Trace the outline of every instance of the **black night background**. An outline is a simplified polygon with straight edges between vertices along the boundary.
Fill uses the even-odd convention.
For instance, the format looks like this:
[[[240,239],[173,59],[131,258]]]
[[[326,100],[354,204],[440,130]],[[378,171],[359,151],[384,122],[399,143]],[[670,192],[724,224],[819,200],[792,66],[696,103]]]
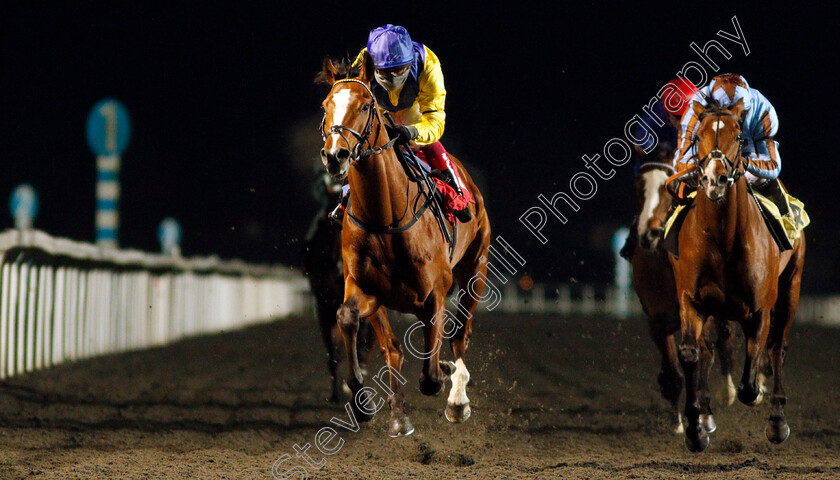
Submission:
[[[793,194],[803,200],[811,216],[803,293],[836,291],[840,280],[835,243],[839,233],[835,197],[838,168],[833,141],[838,128],[835,78],[838,7],[808,8],[674,2],[668,7],[635,4],[616,7],[584,2],[567,5],[492,8],[391,2],[389,7],[346,2],[254,3],[246,2],[12,2],[0,16],[0,197],[4,201],[18,183],[31,182],[40,196],[41,210],[34,226],[52,235],[93,241],[95,164],[83,130],[89,110],[102,97],[116,97],[128,108],[133,124],[132,140],[122,159],[120,246],[156,252],[158,223],[168,215],[180,220],[184,230],[183,251],[187,256],[216,254],[255,262],[300,265],[300,243],[319,206],[310,191],[319,168],[319,105],[326,91],[312,81],[325,55],[355,54],[364,44],[369,30],[385,23],[403,24],[415,40],[427,44],[440,57],[447,86],[447,122],[443,142],[481,180],[494,233],[503,235],[528,260],[527,271],[539,281],[611,282],[613,258],[609,240],[614,230],[630,223],[633,213],[632,164],[622,167],[563,225],[549,219],[547,246],[538,244],[517,219],[543,195],[567,189],[570,177],[584,168],[581,155],[599,153],[610,138],[622,136],[623,126],[688,61],[698,61],[690,43],[706,44],[720,30],[733,31],[731,18],[736,15],[749,45],[748,57],[736,43],[723,41],[733,57],[716,56],[722,70],[741,73],[774,104],[780,119],[779,143],[783,162],[782,178]],[[12,219],[4,202],[0,227],[12,227]]]

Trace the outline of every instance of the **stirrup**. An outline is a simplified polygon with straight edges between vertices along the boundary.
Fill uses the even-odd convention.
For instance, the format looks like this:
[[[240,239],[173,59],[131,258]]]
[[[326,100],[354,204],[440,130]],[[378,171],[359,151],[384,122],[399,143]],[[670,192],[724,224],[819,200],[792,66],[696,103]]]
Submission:
[[[344,214],[346,209],[343,204],[339,203],[328,215],[329,219],[334,223],[341,227],[343,223]]]

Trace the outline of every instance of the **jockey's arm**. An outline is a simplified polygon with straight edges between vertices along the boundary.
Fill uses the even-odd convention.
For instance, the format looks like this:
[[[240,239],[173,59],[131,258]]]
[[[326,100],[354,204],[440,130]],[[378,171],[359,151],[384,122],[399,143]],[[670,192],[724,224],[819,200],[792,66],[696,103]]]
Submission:
[[[748,161],[746,170],[757,177],[767,179],[774,179],[779,176],[781,169],[781,160],[778,148],[778,144],[774,139],[779,127],[779,121],[775,109],[759,91],[753,89],[754,102],[753,107],[754,111],[748,113],[747,121],[744,127],[744,135],[746,142],[744,149],[744,155]]]
[[[690,159],[696,152],[696,148],[693,144],[694,133],[698,123],[698,117],[694,109],[695,100],[692,100],[682,118],[680,124],[680,129],[677,140],[677,147],[674,153],[673,165],[677,173],[688,168]]]
[[[444,110],[446,94],[440,63],[437,57],[429,48],[424,46],[425,50],[425,60],[424,67],[419,79],[419,91],[417,99],[420,115],[420,121],[414,124],[418,131],[418,136],[414,141],[421,146],[428,145],[439,140],[443,134],[445,123],[445,110]]]

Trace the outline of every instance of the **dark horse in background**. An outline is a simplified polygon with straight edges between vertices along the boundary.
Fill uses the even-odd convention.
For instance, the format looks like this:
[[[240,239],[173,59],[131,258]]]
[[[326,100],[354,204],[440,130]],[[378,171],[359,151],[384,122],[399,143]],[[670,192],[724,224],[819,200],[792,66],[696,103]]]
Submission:
[[[682,341],[679,348],[679,357],[686,380],[686,446],[693,452],[703,451],[709,444],[708,430],[701,420],[701,415],[711,414],[708,378],[712,357],[708,336],[712,324],[726,325],[730,322],[739,322],[746,341],[745,364],[737,396],[742,403],[752,406],[757,404],[764,394],[758,382],[759,359],[767,348],[773,377],[773,389],[770,397],[771,413],[765,433],[771,443],[782,443],[791,433],[784,414],[786,396],[782,381],[782,370],[790,331],[798,305],[805,250],[805,235],[799,235],[791,250],[781,251],[769,230],[744,175],[747,159],[743,156],[741,130],[744,103],[740,101],[729,109],[715,104],[706,109],[695,102],[694,107],[699,120],[695,141],[697,148],[696,163],[673,177],[673,181],[694,178],[698,183],[697,195],[686,216],[679,234],[678,258],[670,257],[674,272],[681,319]],[[669,191],[674,192],[669,179]]]
[[[343,265],[341,257],[341,228],[328,218],[328,213],[338,200],[341,188],[340,184],[332,181],[328,175],[321,174],[314,185],[314,195],[321,204],[321,208],[314,218],[303,244],[303,273],[307,276],[315,301],[315,308],[323,341],[327,350],[327,364],[332,384],[329,401],[335,403],[341,402],[344,385],[337,371],[342,355],[340,348],[342,341],[341,334],[337,325],[335,312],[343,301],[344,293]],[[368,322],[363,322],[360,328],[357,347],[362,354],[360,361],[363,371],[374,340],[373,331]]]
[[[347,179],[351,189],[350,203],[344,216],[341,243],[344,266],[344,300],[337,312],[338,323],[344,336],[350,370],[348,383],[354,395],[353,414],[360,421],[369,421],[384,402],[373,388],[363,386],[364,376],[359,366],[356,343],[360,322],[366,319],[374,327],[390,378],[387,395],[391,411],[388,432],[393,437],[412,434],[414,429],[406,413],[402,384],[406,382],[401,373],[404,359],[400,340],[391,329],[386,308],[415,315],[422,327],[425,346],[410,350],[422,349],[421,393],[434,396],[443,390],[445,380],[451,376],[452,386],[445,411],[448,420],[459,423],[470,416],[469,400],[465,392],[470,377],[464,359],[471,333],[473,314],[485,287],[490,228],[481,193],[458,160],[450,156],[476,203],[468,205],[473,220],[453,228],[454,247],[451,251],[429,206],[435,192],[426,192],[421,183],[410,179],[393,148],[370,86],[374,71],[372,59],[366,55],[357,78],[337,79],[338,71],[329,59],[325,59],[321,77],[331,87],[324,104],[322,163],[335,179]],[[445,309],[446,297],[455,281],[462,289],[455,315]],[[449,340],[456,363],[440,361],[444,333]]]
[[[647,318],[649,333],[661,356],[661,365],[657,378],[661,394],[671,405],[671,427],[675,433],[684,434],[683,420],[678,403],[683,389],[683,379],[677,354],[675,335],[680,329],[679,305],[673,271],[663,244],[664,227],[673,198],[666,192],[666,182],[674,170],[672,166],[673,148],[659,146],[654,151],[642,156],[634,184],[637,202],[637,220],[634,226],[638,245],[633,251],[631,259],[634,287]],[[735,401],[736,391],[731,372],[734,364],[734,350],[731,344],[732,332],[727,322],[717,332],[716,347],[722,373],[726,380],[726,387],[722,401],[729,406]],[[710,432],[716,428],[711,414],[702,414],[701,420]]]

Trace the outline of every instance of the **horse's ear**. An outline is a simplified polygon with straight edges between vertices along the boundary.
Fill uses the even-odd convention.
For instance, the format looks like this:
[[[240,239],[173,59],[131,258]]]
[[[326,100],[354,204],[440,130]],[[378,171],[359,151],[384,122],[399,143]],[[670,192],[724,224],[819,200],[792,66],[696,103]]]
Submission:
[[[705,112],[705,107],[699,102],[696,101],[692,103],[693,110],[695,115],[698,117],[704,112]]]
[[[743,121],[745,111],[745,107],[743,98],[741,98],[730,108],[730,112],[735,116],[741,121]]]
[[[374,74],[375,67],[371,55],[366,51],[364,51],[361,67],[359,74],[358,79],[366,83],[366,84],[370,84]]]
[[[316,76],[315,81],[317,83],[322,83],[330,86],[334,84],[336,80],[336,76],[338,73],[338,69],[333,65],[332,61],[329,56],[326,56],[323,62],[322,67],[322,71]]]

